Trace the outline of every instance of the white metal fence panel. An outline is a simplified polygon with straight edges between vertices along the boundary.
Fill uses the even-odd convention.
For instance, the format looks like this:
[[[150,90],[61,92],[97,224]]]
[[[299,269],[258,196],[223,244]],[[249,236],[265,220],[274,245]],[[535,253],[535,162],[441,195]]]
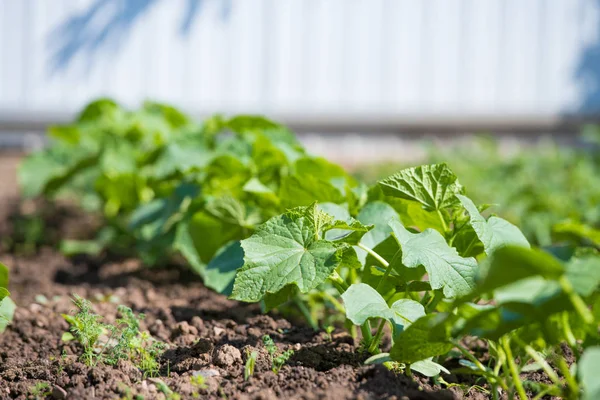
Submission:
[[[600,0],[170,0],[0,0],[0,117],[6,119],[39,115],[50,116],[69,115],[95,96],[110,96],[133,106],[147,98],[170,102],[196,113],[225,112],[258,112],[299,117],[342,118],[347,115],[374,121],[383,115],[392,118],[498,118],[531,116],[539,118],[596,113],[600,110]]]

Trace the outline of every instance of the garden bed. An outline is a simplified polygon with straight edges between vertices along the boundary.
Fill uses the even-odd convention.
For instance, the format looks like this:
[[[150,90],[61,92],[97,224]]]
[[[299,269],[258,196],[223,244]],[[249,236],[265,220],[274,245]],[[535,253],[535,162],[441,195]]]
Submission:
[[[370,398],[487,398],[474,389],[464,397],[462,388],[443,390],[432,385],[430,379],[415,375],[415,380],[391,372],[382,366],[365,366],[357,345],[348,334],[339,329],[330,335],[288,321],[276,315],[262,315],[258,306],[232,301],[204,287],[199,279],[182,267],[175,265],[165,269],[147,269],[136,259],[77,258],[69,259],[50,247],[45,247],[32,255],[20,255],[8,252],[1,253],[0,258],[10,269],[10,288],[12,297],[18,306],[13,322],[0,338],[0,398],[28,398],[40,383],[48,383],[51,398],[126,398],[138,394],[147,399],[164,398],[157,378],[182,397],[246,399],[295,398],[320,399]],[[62,334],[69,329],[61,315],[75,309],[69,297],[74,293],[92,300],[96,311],[109,322],[115,319],[117,304],[123,304],[146,316],[141,327],[170,346],[160,359],[161,373],[159,377],[143,379],[141,372],[123,361],[117,367],[105,366],[88,367],[76,359],[80,351],[76,344],[61,341]],[[4,235],[11,230],[9,219],[19,201],[15,196],[14,163],[5,160],[1,173],[4,196],[0,202],[1,228]],[[296,352],[278,374],[273,373],[261,340],[263,335],[269,335],[281,349],[292,349]],[[255,372],[248,381],[243,380],[247,349],[257,349],[258,355]],[[81,226],[81,220],[67,213],[60,230],[70,231]],[[198,389],[189,382],[194,373],[207,375],[207,389]],[[450,382],[457,377],[444,376]]]

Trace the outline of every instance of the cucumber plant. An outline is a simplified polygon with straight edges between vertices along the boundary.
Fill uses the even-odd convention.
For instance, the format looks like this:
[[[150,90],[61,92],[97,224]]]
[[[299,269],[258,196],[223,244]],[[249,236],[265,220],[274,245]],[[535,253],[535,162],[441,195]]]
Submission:
[[[532,249],[519,229],[502,218],[481,216],[487,205],[477,207],[466,195],[457,178],[445,164],[436,164],[407,169],[380,182],[370,190],[368,202],[354,216],[336,206],[316,203],[291,209],[259,226],[253,235],[241,242],[244,253],[244,265],[237,271],[231,298],[251,302],[261,301],[269,308],[277,307],[293,294],[327,290],[328,284],[334,287],[342,301],[346,318],[361,329],[364,349],[375,355],[367,361],[403,368],[409,375],[412,369],[430,377],[447,371],[440,363],[457,351],[464,367],[461,372],[484,376],[492,388],[492,396],[497,399],[501,392],[526,400],[526,390],[577,399],[582,388],[577,379],[589,378],[584,369],[576,376],[569,369],[559,346],[564,343],[578,356],[582,344],[596,344],[598,337],[598,320],[588,306],[595,304],[600,276],[600,259],[594,249],[575,250],[563,263],[547,251]],[[484,366],[460,341],[468,335],[487,340],[492,360]],[[520,372],[538,368],[548,375],[552,385],[521,381]],[[386,324],[390,327],[392,343],[389,352],[381,353],[381,340]]]

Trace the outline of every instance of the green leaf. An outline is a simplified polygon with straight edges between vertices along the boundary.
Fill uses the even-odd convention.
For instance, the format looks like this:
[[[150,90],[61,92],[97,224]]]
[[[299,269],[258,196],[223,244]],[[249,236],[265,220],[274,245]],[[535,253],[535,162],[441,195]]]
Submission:
[[[187,224],[189,233],[194,247],[199,259],[203,263],[208,263],[214,256],[217,251],[225,244],[233,240],[239,240],[242,236],[243,229],[238,226],[218,219],[204,211],[201,211],[194,214]]]
[[[571,221],[563,222],[553,225],[552,230],[553,235],[557,240],[566,239],[575,239],[578,241],[588,241],[594,246],[600,248],[600,230],[595,229],[592,227],[584,224]]]
[[[385,194],[391,196],[419,202],[427,210],[439,210],[457,205],[458,200],[454,195],[464,193],[464,188],[459,183],[455,174],[444,164],[432,164],[407,169],[403,170],[398,173],[378,182],[384,193]]]
[[[396,361],[406,363],[414,363],[428,358],[445,354],[454,347],[449,341],[449,327],[439,322],[447,316],[444,314],[429,314],[417,320],[395,338],[390,354],[391,358]]]
[[[372,248],[386,239],[390,235],[392,231],[389,225],[390,221],[398,219],[398,215],[392,207],[386,203],[379,201],[375,201],[366,204],[361,210],[357,216],[357,220],[366,225],[374,225],[374,229],[363,237],[361,243],[370,248]]]
[[[219,293],[227,295],[231,294],[236,271],[241,268],[244,262],[244,253],[239,241],[235,241],[227,244],[218,250],[215,255],[206,267],[203,273],[204,284],[208,287]]]
[[[300,176],[288,176],[282,179],[279,193],[279,197],[283,206],[289,208],[299,206],[307,206],[316,201],[320,203],[328,202],[337,203],[343,203],[345,199],[342,193],[334,186],[330,183],[313,176],[307,175]]]
[[[177,172],[185,173],[195,169],[203,168],[211,162],[214,155],[208,148],[201,137],[193,136],[181,138],[171,143],[167,144],[151,167],[151,175],[158,179],[163,179]]]
[[[372,356],[365,360],[365,365],[378,364],[382,364],[386,362],[393,361],[390,356],[389,353],[381,353]]]
[[[281,127],[280,125],[262,116],[254,115],[239,115],[232,118],[227,121],[227,127],[233,131],[240,133],[250,131],[262,131],[266,130],[277,129]]]
[[[249,302],[257,302],[268,293],[275,293],[287,286],[294,283],[303,294],[318,286],[326,280],[339,263],[339,246],[331,242],[321,239],[321,230],[332,218],[313,205],[306,207],[298,207],[289,211],[282,215],[274,217],[258,227],[254,234],[241,242],[244,253],[244,265],[237,273],[231,298]]]
[[[279,199],[276,193],[270,188],[265,185],[257,178],[251,178],[243,187],[244,192],[250,193],[259,198],[269,203],[274,205],[274,207],[279,207]]]
[[[0,333],[5,332],[6,328],[10,323],[13,319],[16,308],[16,304],[12,301],[10,297],[7,297],[7,293],[4,293],[4,297],[0,301]],[[0,291],[2,290],[0,287]]]
[[[479,212],[472,200],[465,196],[458,194],[456,196],[467,211],[470,217],[470,223],[476,233],[479,240],[483,243],[486,254],[490,255],[499,248],[510,245],[525,247],[530,248],[529,244],[527,240],[519,229],[507,221],[501,218],[493,216],[486,221],[484,217]]]
[[[577,374],[583,388],[583,400],[594,400],[600,398],[600,381],[597,376],[600,376],[600,346],[595,346],[586,349],[583,354],[577,365]]]
[[[579,256],[575,256],[565,264],[566,272],[566,276],[577,293],[582,296],[586,297],[592,294],[600,284],[600,256],[596,254],[588,254],[590,255]]]
[[[0,287],[0,301],[2,301],[2,300],[10,295],[10,292],[4,287]]]
[[[392,221],[390,225],[402,250],[402,263],[408,268],[416,268],[422,265],[427,271],[432,289],[438,289],[443,288],[444,296],[449,297],[462,296],[468,294],[475,286],[475,276],[479,265],[474,258],[462,258],[456,250],[448,245],[442,235],[436,230],[428,229],[421,233],[414,234],[405,229],[399,221]]]
[[[268,293],[265,295],[263,300],[264,304],[264,308],[263,312],[268,312],[291,300],[295,296],[298,294],[298,289],[296,285],[291,284],[286,286],[282,289],[275,293]]]
[[[478,292],[482,293],[492,291],[496,289],[529,277],[538,276],[553,280],[557,279],[566,271],[560,262],[550,255],[540,250],[521,247],[508,246],[499,249],[494,253],[488,268],[478,283]]]
[[[428,377],[433,377],[438,375],[442,372],[447,374],[451,374],[446,368],[439,364],[435,362],[430,358],[415,362],[410,365],[411,369],[420,373]]]
[[[193,271],[202,276],[206,268],[206,264],[202,260],[195,246],[190,230],[188,221],[182,221],[177,225],[175,237],[173,244],[173,250],[181,252],[181,254],[188,262]]]
[[[169,197],[155,200],[140,206],[133,212],[130,218],[129,225],[130,229],[139,230],[143,239],[147,240],[151,240],[167,232],[178,222],[183,218],[189,207],[193,199],[198,196],[200,189],[197,185],[188,183],[181,183]]]
[[[419,303],[413,300],[407,299],[401,299],[395,302],[391,307],[387,305],[385,300],[375,289],[368,285],[363,283],[353,284],[341,295],[346,309],[346,317],[356,325],[362,325],[370,318],[383,318],[393,323],[397,333],[421,317],[425,315],[424,307]]]
[[[9,278],[9,271],[7,266],[0,262],[0,288],[8,288]]]

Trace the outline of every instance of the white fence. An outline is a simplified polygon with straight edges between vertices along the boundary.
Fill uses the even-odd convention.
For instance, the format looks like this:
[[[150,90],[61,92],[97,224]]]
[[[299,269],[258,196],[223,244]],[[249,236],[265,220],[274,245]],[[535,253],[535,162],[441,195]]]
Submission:
[[[567,114],[596,114],[600,109],[600,0],[74,0],[0,0],[0,121],[44,121],[68,118],[87,101],[98,96],[111,96],[132,106],[147,98],[170,102],[198,115],[214,112],[260,112],[289,121],[309,120],[325,125],[343,121],[365,124],[455,123],[459,121],[526,121],[545,124]]]

